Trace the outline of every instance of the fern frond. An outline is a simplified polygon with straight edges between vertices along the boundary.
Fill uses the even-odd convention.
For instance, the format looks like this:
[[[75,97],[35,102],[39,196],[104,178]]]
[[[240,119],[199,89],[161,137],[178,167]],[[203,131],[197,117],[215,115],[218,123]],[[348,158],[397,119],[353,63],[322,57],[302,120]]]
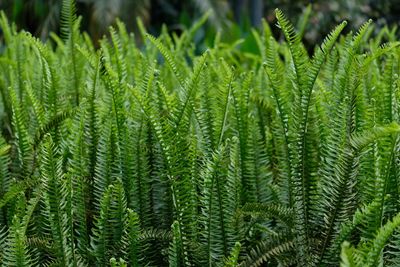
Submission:
[[[140,235],[139,218],[137,214],[131,210],[127,209],[128,214],[126,220],[124,228],[125,233],[127,241],[126,248],[126,253],[129,259],[130,266],[136,267],[139,266],[140,259],[139,256],[141,252],[140,251]]]
[[[92,252],[95,259],[95,263],[100,266],[106,266],[105,264],[110,256],[119,256],[122,252],[120,249],[126,215],[125,213],[126,209],[126,202],[125,195],[121,181],[117,181],[108,187],[104,193],[100,203],[100,213],[96,220],[91,239]]]
[[[376,127],[372,129],[367,130],[364,132],[353,135],[350,141],[355,150],[360,150],[369,144],[375,141],[381,137],[383,137],[391,134],[395,134],[399,132],[400,130],[400,126],[396,123],[394,122],[390,124],[382,127]]]
[[[60,21],[61,29],[60,27],[61,33],[61,35],[64,40],[68,40],[71,36],[73,31],[74,23],[75,23],[77,19],[76,12],[76,4],[75,0],[63,0],[62,3]]]
[[[11,177],[9,169],[10,163],[10,159],[9,152],[11,148],[11,146],[7,144],[6,144],[5,140],[1,137],[0,138],[0,191],[1,199],[0,197],[0,202],[1,204],[5,195],[10,189],[13,183],[13,179]],[[0,227],[6,226],[7,222],[7,217],[5,212],[7,212],[2,208],[0,208]]]
[[[294,66],[296,83],[299,89],[302,90],[305,76],[306,78],[305,68],[307,63],[309,59],[304,47],[301,42],[301,38],[295,31],[293,26],[287,19],[281,10],[275,8],[275,12],[280,28],[281,28],[286,39],[290,50]]]
[[[78,41],[79,24],[80,20],[76,15],[76,0],[63,0],[62,3],[60,18],[60,28],[61,36],[68,45],[68,53],[71,58],[73,70],[73,81],[71,85],[75,95],[75,104],[79,106],[80,96],[80,81],[78,65],[79,60],[76,56],[76,48],[75,46]]]
[[[13,113],[13,117],[12,121],[13,123],[14,131],[16,142],[16,146],[18,154],[18,168],[17,172],[20,176],[20,178],[24,177],[28,174],[29,170],[29,165],[32,155],[31,144],[31,140],[26,125],[27,115],[23,113],[25,110],[21,108],[21,104],[18,100],[16,94],[13,89],[10,88],[10,94],[12,105]]]
[[[369,245],[366,247],[367,251],[365,252],[366,260],[364,266],[369,266],[371,267],[379,265],[379,259],[381,255],[382,251],[386,244],[389,238],[393,233],[396,228],[400,226],[400,214],[397,215],[380,228],[376,234],[373,240],[371,240]]]
[[[43,147],[41,161],[42,162],[41,169],[42,180],[45,190],[45,200],[47,212],[52,215],[49,219],[50,227],[56,248],[56,256],[62,264],[66,264],[74,262],[74,257],[73,253],[74,249],[74,245],[70,243],[72,230],[71,228],[70,221],[72,218],[70,207],[70,191],[68,181],[66,180],[62,170],[62,163],[58,157],[56,150],[51,138],[49,137]]]
[[[178,64],[175,62],[174,57],[168,49],[168,48],[164,46],[160,40],[148,34],[146,36],[149,41],[155,46],[156,46],[165,59],[179,83],[181,87],[182,88],[186,88],[186,81],[182,78],[183,73],[181,73],[178,69]]]
[[[253,203],[246,203],[241,209],[244,215],[249,215],[261,218],[271,218],[271,217],[279,219],[286,223],[290,226],[292,224],[293,214],[293,210],[290,208],[283,206],[271,204]]]
[[[241,244],[238,242],[236,242],[235,245],[231,251],[230,255],[229,256],[226,260],[223,266],[226,267],[233,267],[238,266],[239,256],[241,248]]]
[[[271,241],[262,241],[254,248],[250,251],[248,256],[246,260],[240,263],[239,266],[244,266],[248,267],[252,266],[257,267],[255,266],[260,266],[264,263],[285,253],[288,253],[293,250],[295,245],[293,241],[287,240],[272,239]]]
[[[184,32],[180,38],[178,44],[177,42],[176,49],[177,51],[181,51],[186,48],[188,47],[193,40],[193,38],[195,34],[207,21],[210,17],[211,15],[211,11],[209,10],[206,12],[196,21],[193,24],[188,30]]]
[[[341,253],[341,260],[340,267],[355,267],[360,266],[356,263],[357,261],[354,255],[354,248],[352,248],[348,242],[344,242],[342,246]]]
[[[34,143],[34,151],[38,147],[45,136],[47,134],[52,130],[55,129],[60,126],[63,121],[70,117],[73,113],[74,112],[63,112],[59,114],[58,114],[42,125],[38,130],[35,136]]]
[[[180,243],[182,238],[181,237],[179,226],[177,221],[175,221],[172,225],[173,239],[170,245],[169,252],[169,266],[172,267],[178,267],[182,265],[184,255],[182,255],[182,244]]]
[[[2,263],[4,266],[27,267],[33,263],[27,248],[25,240],[26,239],[25,232],[21,229],[22,227],[20,222],[16,215],[14,216],[12,226],[10,227],[7,240],[5,244],[4,253]]]

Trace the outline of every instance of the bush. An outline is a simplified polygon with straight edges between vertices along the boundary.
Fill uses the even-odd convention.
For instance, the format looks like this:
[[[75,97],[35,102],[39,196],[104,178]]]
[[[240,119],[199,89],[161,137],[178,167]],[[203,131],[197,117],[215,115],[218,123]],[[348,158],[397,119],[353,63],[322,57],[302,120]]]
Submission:
[[[5,266],[263,266],[398,266],[400,238],[396,230],[400,223],[399,138],[399,93],[400,51],[393,32],[385,28],[375,38],[371,37],[370,22],[365,23],[355,34],[340,35],[347,22],[340,23],[315,50],[314,55],[309,57],[296,31],[280,10],[276,10],[277,20],[287,42],[275,41],[266,22],[261,30],[252,32],[260,54],[245,53],[236,48],[239,42],[223,43],[217,36],[212,47],[197,57],[191,40],[205,18],[178,37],[164,32],[157,38],[141,32],[146,41],[141,48],[137,46],[133,35],[128,34],[122,22],[110,30],[110,39],[103,39],[96,50],[87,35],[79,32],[79,21],[75,15],[74,2],[65,0],[63,4],[61,36],[52,35],[54,44],[41,42],[26,32],[17,32],[3,14],[0,23],[4,33],[5,47],[0,60],[1,74],[0,78],[2,133],[0,144],[0,261]],[[383,38],[393,42],[382,45]]]

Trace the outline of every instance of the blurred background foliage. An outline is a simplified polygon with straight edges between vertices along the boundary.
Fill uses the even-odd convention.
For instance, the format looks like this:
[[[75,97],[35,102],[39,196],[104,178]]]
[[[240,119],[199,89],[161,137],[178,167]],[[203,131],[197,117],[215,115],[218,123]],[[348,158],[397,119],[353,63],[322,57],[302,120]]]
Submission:
[[[134,32],[138,30],[136,17],[140,17],[148,31],[153,34],[160,32],[164,24],[168,26],[168,30],[178,32],[188,27],[197,19],[210,9],[210,14],[208,22],[195,36],[195,41],[206,44],[213,41],[216,31],[220,31],[223,38],[230,40],[251,38],[250,27],[260,27],[262,17],[272,25],[275,20],[273,10],[280,7],[292,21],[297,21],[300,25],[302,17],[309,15],[309,20],[305,32],[304,41],[311,46],[322,39],[336,24],[345,19],[350,23],[349,29],[354,29],[370,18],[374,19],[377,30],[384,25],[400,26],[400,0],[340,0],[336,1],[328,0],[315,1],[297,0],[77,0],[77,13],[82,16],[81,29],[87,32],[95,40],[99,39],[107,32],[107,28],[115,23],[118,17],[126,24],[128,29]],[[15,22],[18,28],[27,30],[45,40],[51,31],[57,32],[61,4],[61,0],[0,0],[0,9],[4,10],[9,19]],[[275,29],[278,35],[280,30]],[[306,8],[311,4],[311,9]]]

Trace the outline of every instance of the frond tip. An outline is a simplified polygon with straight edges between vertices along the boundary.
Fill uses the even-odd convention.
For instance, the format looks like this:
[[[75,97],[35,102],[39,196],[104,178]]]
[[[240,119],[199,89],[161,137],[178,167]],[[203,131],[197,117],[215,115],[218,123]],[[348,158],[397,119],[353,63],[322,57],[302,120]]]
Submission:
[[[76,1],[74,0],[62,0],[61,12],[60,19],[60,28],[61,36],[65,42],[67,40],[71,37],[73,31],[74,25],[77,20],[76,11]]]

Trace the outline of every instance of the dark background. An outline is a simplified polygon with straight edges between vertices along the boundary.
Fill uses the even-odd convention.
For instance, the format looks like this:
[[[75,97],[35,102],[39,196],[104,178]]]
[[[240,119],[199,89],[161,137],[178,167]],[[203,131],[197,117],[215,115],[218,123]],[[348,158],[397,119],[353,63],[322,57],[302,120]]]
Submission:
[[[156,34],[160,31],[162,24],[166,24],[169,30],[178,32],[183,29],[188,27],[205,12],[211,9],[211,15],[201,38],[206,38],[206,34],[220,30],[228,38],[240,38],[249,33],[250,27],[259,27],[262,17],[273,25],[275,19],[274,14],[274,8],[281,8],[290,20],[295,24],[308,5],[312,4],[312,11],[305,37],[305,43],[313,44],[318,41],[337,24],[344,19],[348,20],[350,25],[347,29],[354,29],[370,18],[374,19],[377,30],[385,24],[392,25],[400,25],[400,0],[347,0],[333,1],[273,0],[77,0],[77,14],[83,17],[81,29],[88,32],[94,41],[100,38],[107,32],[108,27],[114,24],[117,17],[126,23],[127,29],[133,32],[137,30],[136,17],[140,17],[150,33]],[[27,30],[45,40],[51,31],[58,32],[58,24],[61,5],[61,0],[0,0],[0,9],[4,10],[9,20],[15,22],[18,28]]]

